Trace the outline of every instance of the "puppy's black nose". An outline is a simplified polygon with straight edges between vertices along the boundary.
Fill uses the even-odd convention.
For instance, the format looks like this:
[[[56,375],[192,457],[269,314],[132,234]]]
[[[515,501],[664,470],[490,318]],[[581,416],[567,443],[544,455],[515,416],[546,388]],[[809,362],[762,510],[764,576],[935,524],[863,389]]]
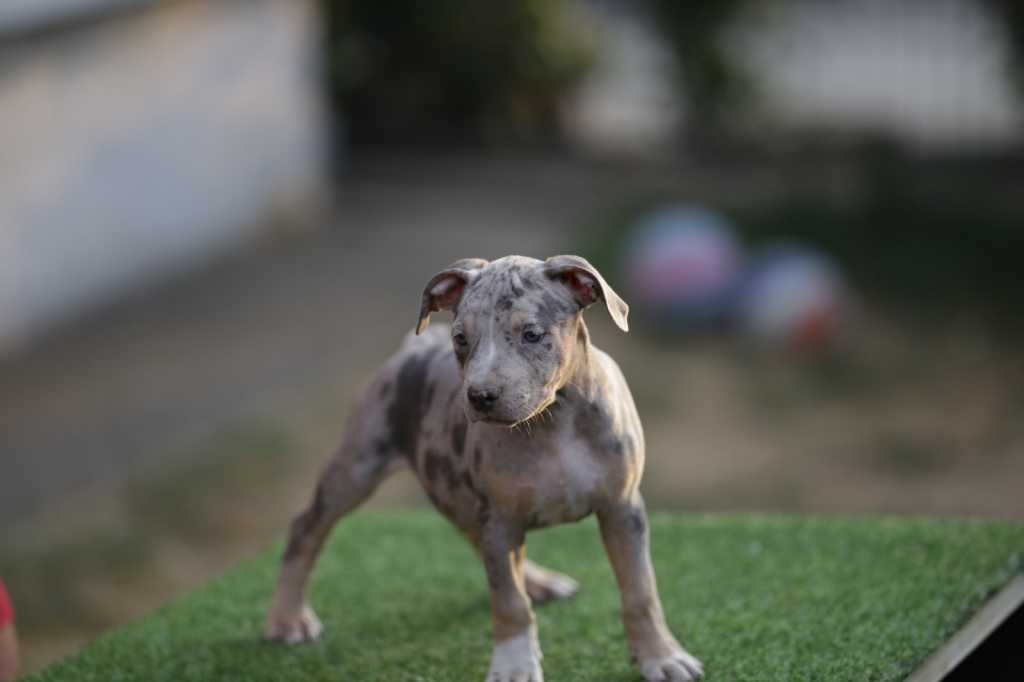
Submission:
[[[486,412],[492,408],[498,400],[499,394],[496,390],[489,388],[474,388],[472,387],[467,389],[467,396],[470,403],[478,410],[482,412]]]

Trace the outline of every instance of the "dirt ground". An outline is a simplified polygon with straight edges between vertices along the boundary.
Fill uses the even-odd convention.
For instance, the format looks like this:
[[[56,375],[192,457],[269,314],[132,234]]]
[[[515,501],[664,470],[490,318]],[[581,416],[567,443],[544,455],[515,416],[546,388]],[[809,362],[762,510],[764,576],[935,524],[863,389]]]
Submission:
[[[331,450],[352,397],[413,323],[423,282],[455,258],[513,253],[541,256],[577,250],[587,218],[641,193],[667,189],[704,200],[741,191],[752,203],[772,194],[782,180],[753,172],[723,177],[532,158],[416,160],[389,158],[360,163],[343,180],[326,226],[310,229],[282,228],[263,242],[175,283],[139,295],[0,365],[0,438],[5,456],[0,484],[0,569],[18,602],[28,669],[34,669],[112,627],[136,617],[272,542],[306,499],[317,467]],[[696,510],[752,510],[818,513],[895,513],[1024,517],[1024,364],[1020,354],[963,316],[930,326],[914,325],[866,307],[837,356],[810,362],[752,351],[726,339],[669,340],[655,337],[639,323],[630,335],[619,334],[596,310],[589,315],[594,340],[619,360],[634,390],[648,437],[646,492],[651,506]],[[385,484],[372,505],[422,503],[412,477],[401,474]],[[842,173],[819,172],[794,180],[832,194],[848,191]]]

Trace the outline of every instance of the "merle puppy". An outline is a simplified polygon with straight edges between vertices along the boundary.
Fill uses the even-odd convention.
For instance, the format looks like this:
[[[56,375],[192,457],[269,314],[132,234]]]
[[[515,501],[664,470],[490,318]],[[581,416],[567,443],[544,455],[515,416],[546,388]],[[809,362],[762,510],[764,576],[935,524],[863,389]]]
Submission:
[[[644,467],[644,437],[629,387],[614,360],[591,344],[581,311],[601,300],[617,326],[626,332],[628,307],[589,262],[577,256],[555,256],[544,261],[512,255],[492,262],[463,259],[432,277],[425,287],[417,328],[375,376],[350,417],[342,443],[325,468],[309,507],[293,521],[266,627],[266,636],[294,643],[318,637],[322,626],[304,599],[305,584],[326,536],[340,517],[362,503],[386,476],[404,465],[412,468],[436,507],[471,541],[482,559],[490,591],[494,642],[487,682],[542,682],[541,655],[531,602],[568,597],[578,589],[572,579],[525,559],[525,534],[529,530],[597,515],[604,544],[621,590],[623,619],[631,653],[650,682],[684,682],[701,677],[701,664],[678,643],[666,625],[651,563],[645,507],[638,489]],[[451,310],[452,326],[426,328],[431,312]]]

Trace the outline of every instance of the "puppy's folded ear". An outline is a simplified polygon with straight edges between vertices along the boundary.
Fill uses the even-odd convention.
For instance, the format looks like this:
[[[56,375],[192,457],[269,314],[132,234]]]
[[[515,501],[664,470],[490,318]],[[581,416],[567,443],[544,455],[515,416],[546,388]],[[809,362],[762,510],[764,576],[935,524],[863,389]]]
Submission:
[[[573,255],[559,255],[547,259],[544,266],[544,272],[548,277],[565,285],[582,309],[591,305],[601,298],[605,301],[606,307],[615,324],[623,331],[628,331],[627,319],[629,307],[606,282],[594,266],[582,257]]]
[[[478,275],[480,270],[488,264],[487,260],[470,258],[457,261],[444,270],[434,275],[428,282],[423,292],[418,322],[415,329],[417,336],[427,326],[431,312],[453,309],[458,303],[467,285],[473,281]]]

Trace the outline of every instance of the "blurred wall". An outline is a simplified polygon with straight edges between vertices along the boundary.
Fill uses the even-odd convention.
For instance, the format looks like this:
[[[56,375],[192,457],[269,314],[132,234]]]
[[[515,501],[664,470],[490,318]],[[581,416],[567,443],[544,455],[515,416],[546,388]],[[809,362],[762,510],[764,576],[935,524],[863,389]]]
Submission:
[[[317,192],[324,168],[324,122],[320,106],[316,54],[319,44],[312,0],[259,0],[83,3],[69,0],[36,0],[10,4],[0,15],[0,352],[12,349],[55,322],[140,285],[195,264],[246,239],[268,224],[276,211]],[[117,6],[121,11],[89,16],[90,12]]]
[[[1011,56],[1008,28],[978,0],[836,0],[826,3],[809,0],[795,0],[771,6],[751,2],[726,39],[746,73],[757,81],[765,118],[779,127],[817,126],[837,131],[874,130],[930,151],[999,149],[1021,143],[1024,118],[1008,72]]]
[[[906,150],[932,155],[1004,155],[1024,145],[1024,108],[1012,75],[1020,68],[1006,15],[992,8],[1002,0],[781,0],[770,1],[730,0],[688,3],[666,0],[638,3],[627,0],[588,0],[585,4],[602,40],[594,69],[566,99],[564,110],[569,138],[586,153],[677,159],[714,138],[709,150],[713,159],[729,145],[745,150],[797,151],[809,143],[822,152],[830,146],[842,150],[861,142],[887,140]]]

